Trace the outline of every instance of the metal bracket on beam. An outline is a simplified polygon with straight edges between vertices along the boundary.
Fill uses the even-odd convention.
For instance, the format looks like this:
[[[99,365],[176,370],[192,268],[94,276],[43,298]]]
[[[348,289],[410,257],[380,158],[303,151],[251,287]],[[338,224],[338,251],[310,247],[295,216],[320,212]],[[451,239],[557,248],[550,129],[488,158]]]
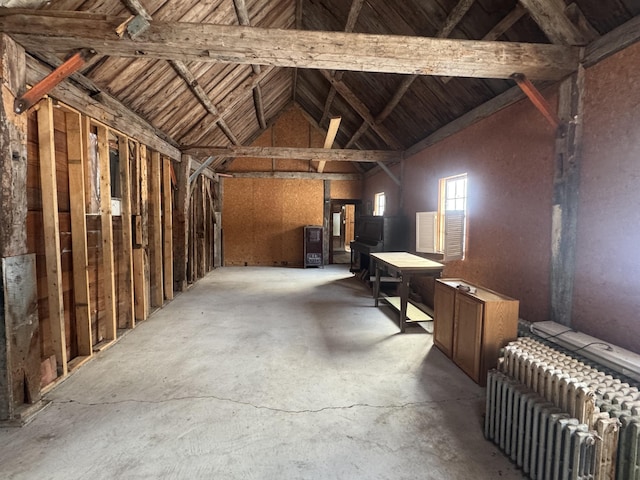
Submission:
[[[518,73],[514,73],[511,77],[513,79],[534,105],[554,128],[557,129],[564,123],[553,110],[550,105],[540,92],[524,74]]]
[[[95,50],[91,49],[81,49],[72,55],[63,63],[35,85],[23,95],[15,100],[14,105],[14,112],[18,114],[25,112],[61,82],[82,68],[92,56],[96,54]]]

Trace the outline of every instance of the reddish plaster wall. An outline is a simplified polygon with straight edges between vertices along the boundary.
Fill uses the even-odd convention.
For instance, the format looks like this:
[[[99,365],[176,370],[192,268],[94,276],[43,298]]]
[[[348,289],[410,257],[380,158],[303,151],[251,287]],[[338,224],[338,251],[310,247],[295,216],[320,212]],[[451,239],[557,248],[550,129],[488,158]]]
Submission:
[[[404,213],[408,217],[410,228],[408,232],[410,249],[415,250],[415,212],[420,211],[436,211],[438,199],[438,182],[440,178],[463,173],[468,173],[468,244],[466,260],[447,263],[444,272],[445,277],[462,277],[520,300],[520,316],[534,322],[548,319],[551,209],[553,166],[554,132],[539,113],[526,101],[522,101],[405,160],[404,177]],[[399,212],[395,185],[384,172],[366,180],[364,201],[372,200],[375,191],[385,191],[389,196],[389,215]],[[423,294],[429,303],[429,285],[422,285]]]
[[[575,328],[640,353],[640,101],[640,76],[637,69],[640,64],[640,43],[635,45],[589,69],[586,73],[586,90],[584,139],[581,171],[573,319]]]

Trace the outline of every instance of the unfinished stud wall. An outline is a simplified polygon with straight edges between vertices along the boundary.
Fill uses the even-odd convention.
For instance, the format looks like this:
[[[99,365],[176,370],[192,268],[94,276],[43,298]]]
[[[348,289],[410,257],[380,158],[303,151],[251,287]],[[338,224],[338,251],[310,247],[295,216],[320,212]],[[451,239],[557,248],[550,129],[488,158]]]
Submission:
[[[224,264],[230,266],[258,265],[267,266],[303,266],[303,226],[308,225],[322,225],[324,220],[324,207],[325,187],[322,179],[224,178],[223,198]],[[273,126],[267,130],[254,142],[253,146],[306,147],[323,147],[324,134],[311,126],[297,106],[283,114]],[[229,172],[261,172],[282,171],[313,172],[317,163],[295,159],[270,159],[238,158],[233,161]],[[331,180],[330,185],[330,198],[360,199],[362,186],[360,181]],[[354,167],[344,162],[327,162],[324,173],[355,173]]]
[[[98,124],[66,107],[45,99],[28,112],[27,199],[27,235],[29,252],[35,254],[36,262],[42,386],[49,386],[88,359],[94,351],[107,347],[117,339],[120,330],[134,327],[136,322],[147,318],[151,307],[158,307],[172,297],[172,256],[171,237],[171,161],[103,125]],[[119,200],[112,201],[112,187],[119,191],[114,193]],[[165,292],[165,279],[171,286],[171,292]],[[139,253],[139,262],[134,262],[136,247]],[[72,221],[77,221],[77,232],[72,229]],[[59,270],[60,279],[54,278]]]

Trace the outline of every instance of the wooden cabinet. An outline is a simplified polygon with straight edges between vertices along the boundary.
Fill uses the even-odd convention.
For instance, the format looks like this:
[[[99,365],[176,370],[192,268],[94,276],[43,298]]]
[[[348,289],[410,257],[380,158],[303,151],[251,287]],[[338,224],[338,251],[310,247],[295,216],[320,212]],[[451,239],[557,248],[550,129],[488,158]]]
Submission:
[[[459,279],[436,279],[434,300],[434,343],[478,384],[485,386],[487,371],[496,366],[500,349],[510,341],[517,337],[517,326],[519,301]]]

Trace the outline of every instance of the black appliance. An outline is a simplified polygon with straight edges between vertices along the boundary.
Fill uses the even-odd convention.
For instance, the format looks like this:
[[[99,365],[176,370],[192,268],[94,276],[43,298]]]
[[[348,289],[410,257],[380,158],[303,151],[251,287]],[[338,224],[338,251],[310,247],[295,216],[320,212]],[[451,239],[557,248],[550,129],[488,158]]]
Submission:
[[[351,265],[350,272],[354,272],[370,271],[369,264],[369,254],[372,253],[388,251],[406,251],[408,247],[408,223],[406,217],[402,216],[361,216],[356,218],[355,233],[355,237],[354,241],[350,242],[351,254]]]

